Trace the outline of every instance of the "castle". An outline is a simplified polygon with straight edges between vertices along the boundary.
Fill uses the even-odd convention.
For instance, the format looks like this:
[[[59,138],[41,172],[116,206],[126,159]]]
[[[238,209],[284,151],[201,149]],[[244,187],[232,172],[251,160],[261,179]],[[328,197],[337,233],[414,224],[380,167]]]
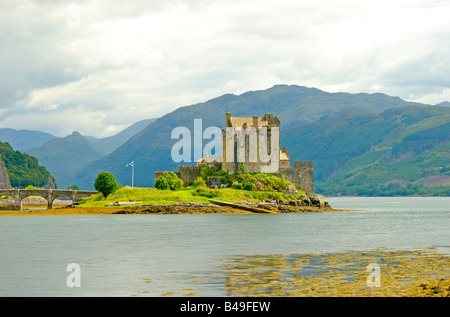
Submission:
[[[271,114],[266,114],[262,117],[255,116],[251,117],[233,117],[229,111],[226,115],[226,129],[222,131],[222,156],[206,156],[197,161],[195,166],[179,166],[178,172],[174,172],[183,180],[185,186],[201,175],[201,167],[208,166],[217,171],[222,170],[227,171],[232,174],[241,172],[240,168],[242,163],[245,168],[245,172],[252,172],[273,173],[279,177],[284,174],[286,180],[293,183],[299,188],[308,193],[313,193],[313,164],[309,161],[296,161],[292,169],[290,159],[286,148],[280,149],[280,123],[279,119]],[[155,172],[155,180],[164,173],[162,172]]]

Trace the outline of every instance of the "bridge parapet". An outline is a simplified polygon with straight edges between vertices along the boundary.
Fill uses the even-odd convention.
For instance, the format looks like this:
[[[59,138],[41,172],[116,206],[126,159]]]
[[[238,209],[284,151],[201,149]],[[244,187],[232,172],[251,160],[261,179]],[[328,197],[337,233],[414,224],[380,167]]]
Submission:
[[[21,210],[22,208],[22,200],[30,196],[38,196],[43,198],[47,200],[48,205],[48,209],[52,209],[54,200],[59,197],[67,197],[71,199],[74,203],[79,202],[83,198],[89,197],[99,193],[96,191],[68,190],[45,189],[0,189],[0,196],[7,195],[11,197],[14,201],[14,205],[12,207],[8,206],[8,209]]]

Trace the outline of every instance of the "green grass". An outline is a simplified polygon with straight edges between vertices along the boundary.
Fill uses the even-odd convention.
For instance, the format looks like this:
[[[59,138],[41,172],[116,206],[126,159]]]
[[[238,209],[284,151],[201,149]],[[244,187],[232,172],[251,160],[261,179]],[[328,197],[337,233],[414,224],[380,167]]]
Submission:
[[[217,189],[211,189],[204,187],[193,188],[189,187],[175,190],[161,190],[153,188],[140,188],[122,187],[105,199],[101,193],[84,199],[80,203],[79,207],[104,207],[106,204],[119,201],[141,201],[135,205],[154,204],[175,204],[175,203],[192,201],[204,203],[208,203],[211,199],[229,202],[234,202],[244,200],[255,202],[270,199],[282,199],[291,200],[298,197],[292,195],[284,194],[280,192],[258,191],[249,191],[229,188]]]

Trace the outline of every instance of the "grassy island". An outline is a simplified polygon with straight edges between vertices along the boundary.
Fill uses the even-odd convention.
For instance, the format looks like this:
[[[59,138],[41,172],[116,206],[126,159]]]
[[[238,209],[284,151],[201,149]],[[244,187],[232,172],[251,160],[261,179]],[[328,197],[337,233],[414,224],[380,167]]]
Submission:
[[[226,188],[208,188],[204,180],[212,175],[206,170],[199,178],[184,188],[173,172],[165,174],[166,179],[158,179],[154,186],[159,188],[132,188],[128,186],[123,187],[117,186],[114,179],[113,190],[109,195],[102,192],[82,200],[75,205],[63,205],[57,206],[50,210],[28,208],[28,212],[8,212],[7,215],[64,215],[87,214],[203,214],[226,213],[282,213],[305,212],[333,212],[323,196],[315,194],[307,194],[293,184],[286,181],[283,177],[279,178],[271,174],[253,173],[242,173],[230,175],[226,174],[221,175]],[[5,211],[0,213],[6,215]]]
[[[212,189],[202,186],[197,187],[185,187],[173,190],[161,190],[154,188],[140,188],[122,187],[106,198],[101,193],[81,201],[76,209],[102,209],[109,208],[112,213],[256,213],[305,212],[334,211],[328,206],[312,205],[310,197],[302,192],[297,195],[272,191],[253,191],[231,188]]]
[[[211,199],[229,202],[247,201],[256,203],[264,200],[273,199],[280,199],[291,200],[297,198],[292,195],[279,192],[249,191],[230,188],[215,189],[211,189],[204,187],[199,187],[195,188],[189,187],[172,190],[161,190],[154,188],[132,188],[127,186],[121,188],[106,198],[105,199],[101,193],[81,201],[80,207],[101,207],[107,204],[121,201],[136,202],[134,205],[151,204],[164,204],[169,205],[184,202],[188,202],[209,203]]]

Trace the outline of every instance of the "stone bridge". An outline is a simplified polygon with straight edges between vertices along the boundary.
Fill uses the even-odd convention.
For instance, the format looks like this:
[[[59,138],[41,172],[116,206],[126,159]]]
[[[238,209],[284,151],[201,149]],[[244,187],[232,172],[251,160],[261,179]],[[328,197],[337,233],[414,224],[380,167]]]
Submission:
[[[18,210],[22,210],[22,200],[28,197],[33,196],[38,196],[43,198],[47,200],[48,205],[48,209],[52,209],[54,200],[59,197],[67,197],[71,199],[74,203],[78,202],[83,198],[89,197],[99,192],[95,191],[69,190],[43,189],[0,189],[0,196],[7,195],[11,197],[14,201],[14,205],[6,207],[9,209]]]

